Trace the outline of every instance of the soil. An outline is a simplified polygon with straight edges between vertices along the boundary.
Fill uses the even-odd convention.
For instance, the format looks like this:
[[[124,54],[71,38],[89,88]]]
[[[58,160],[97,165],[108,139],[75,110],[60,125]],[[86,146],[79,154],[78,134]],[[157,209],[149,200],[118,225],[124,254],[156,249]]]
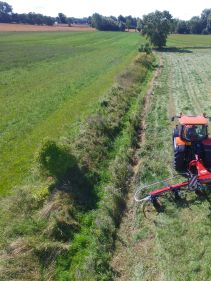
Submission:
[[[35,25],[21,24],[10,24],[0,23],[0,32],[23,32],[42,31],[66,31],[70,32],[77,31],[94,31],[96,30],[86,25],[72,25],[70,28],[68,25],[64,25],[44,26]]]

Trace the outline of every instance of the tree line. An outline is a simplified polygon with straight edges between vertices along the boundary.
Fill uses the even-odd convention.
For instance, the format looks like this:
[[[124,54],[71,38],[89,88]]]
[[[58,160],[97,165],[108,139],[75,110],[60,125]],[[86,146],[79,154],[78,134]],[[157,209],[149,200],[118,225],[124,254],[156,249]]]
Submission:
[[[192,19],[186,21],[177,19],[174,19],[172,25],[172,31],[173,33],[186,34],[211,34],[211,9],[204,9],[202,12],[200,18],[199,16],[195,16],[191,18]]]
[[[68,17],[62,13],[58,13],[58,17],[54,17],[46,16],[41,14],[33,13],[21,13],[23,14],[13,13],[13,7],[5,2],[0,1],[0,23],[21,23],[25,24],[48,25],[54,25],[55,23],[68,24],[68,25],[75,24],[86,24],[91,26],[99,30],[104,31],[123,31],[131,29],[135,29],[139,31],[143,31],[146,23],[147,16],[153,14],[151,13],[143,17],[143,19],[137,18],[130,16],[125,17],[121,15],[117,17],[112,16],[106,17],[96,13],[89,17],[80,18]],[[189,34],[211,34],[211,9],[204,9],[201,14],[201,16],[193,16],[190,20],[184,21],[186,20],[174,19],[171,15],[171,19],[169,22],[170,33]],[[147,24],[149,25],[149,21]]]
[[[89,22],[88,18],[80,18],[68,17],[62,13],[58,13],[57,17],[46,16],[38,13],[29,12],[31,13],[23,13],[17,14],[19,13],[13,13],[13,9],[12,6],[5,2],[0,1],[0,23],[20,23],[24,24],[41,25],[47,25],[51,26],[55,24],[55,23],[66,24],[70,24],[68,25],[75,24],[88,24]]]
[[[130,15],[125,17],[121,15],[119,17],[109,16],[111,17],[106,17],[101,15],[97,13],[96,13],[92,15],[93,16],[89,19],[90,21],[90,25],[98,30],[105,31],[124,31],[127,29],[137,29],[138,20],[140,19],[136,18],[135,18]]]
[[[135,29],[139,31],[143,30],[146,23],[146,18],[148,21],[148,16],[153,13],[143,16],[143,19],[138,18],[134,18],[131,16],[124,17],[121,15],[117,18],[112,16],[108,17],[103,16],[96,13],[91,17],[89,19],[89,23],[91,23],[91,26],[99,30],[115,30],[124,31],[127,29]],[[169,23],[170,33],[187,34],[211,34],[211,9],[204,9],[201,14],[201,16],[195,16],[190,19],[186,21],[184,20],[176,19],[171,16],[171,20]],[[170,13],[167,11],[164,12],[168,12],[170,16]],[[151,16],[150,19],[151,21]]]
[[[69,17],[62,13],[58,13],[58,17],[53,17],[47,16],[37,13],[29,12],[31,13],[24,13],[20,14],[16,13],[13,13],[13,9],[12,6],[5,2],[0,1],[0,23],[19,23],[37,25],[54,25],[55,23],[66,24],[70,25],[73,24],[86,24],[101,30],[125,31],[126,27],[128,29],[132,28],[136,29],[137,25],[137,19],[130,16],[124,17],[121,15],[117,18],[113,16],[109,17],[105,17],[98,14],[93,14],[92,16],[88,17],[81,18]]]

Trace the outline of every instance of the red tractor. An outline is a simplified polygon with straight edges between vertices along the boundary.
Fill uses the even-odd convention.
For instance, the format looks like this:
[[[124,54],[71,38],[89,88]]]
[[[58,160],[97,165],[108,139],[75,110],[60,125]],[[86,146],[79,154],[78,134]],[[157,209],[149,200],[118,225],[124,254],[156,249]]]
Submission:
[[[209,119],[206,115],[200,116],[186,116],[181,114],[180,116],[171,117],[173,122],[177,117],[179,123],[173,131],[173,137],[174,159],[174,169],[179,173],[184,173],[188,171],[189,167],[189,163],[193,160],[195,160],[195,156],[197,155],[207,169],[211,170],[211,138],[208,137],[208,119]]]
[[[173,129],[173,140],[174,162],[174,168],[178,174],[171,178],[142,187],[138,189],[135,195],[135,200],[138,202],[151,202],[155,206],[159,205],[159,201],[158,198],[162,195],[170,191],[178,198],[181,190],[187,190],[199,193],[211,184],[211,139],[208,135],[208,122],[211,118],[206,116],[205,114],[201,116],[188,116],[182,114],[172,117],[172,121],[178,118],[179,124]],[[183,183],[172,183],[179,178],[181,174],[187,178]]]

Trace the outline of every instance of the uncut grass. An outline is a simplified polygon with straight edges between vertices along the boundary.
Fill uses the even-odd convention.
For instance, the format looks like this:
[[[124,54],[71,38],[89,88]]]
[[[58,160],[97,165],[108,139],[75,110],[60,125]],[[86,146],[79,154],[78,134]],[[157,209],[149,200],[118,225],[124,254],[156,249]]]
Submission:
[[[116,138],[113,145],[103,166],[98,168],[100,172],[100,180],[97,186],[98,193],[101,199],[98,203],[98,208],[89,213],[85,218],[80,233],[75,235],[71,245],[69,255],[59,259],[58,267],[59,271],[58,276],[58,280],[113,280],[114,274],[109,264],[114,247],[114,241],[116,234],[116,229],[119,225],[119,221],[124,207],[125,194],[127,193],[127,188],[128,180],[132,173],[131,165],[133,154],[133,149],[137,142],[136,130],[140,127],[144,102],[144,97],[148,86],[148,82],[152,76],[154,56],[150,56],[142,55],[136,61],[137,67],[129,69],[120,79],[120,85],[125,85],[126,89],[134,96],[126,113],[122,116],[123,120],[122,126],[118,126],[119,133]],[[109,115],[111,122],[118,107],[123,105],[115,106],[115,112],[112,105],[110,105],[112,110]],[[90,215],[93,216],[91,225],[89,219]],[[125,104],[125,98],[122,98],[122,104]]]
[[[210,280],[211,271],[210,264],[210,259],[211,245],[209,240],[211,223],[210,219],[211,195],[207,190],[207,196],[201,198],[190,192],[182,199],[176,202],[170,195],[160,200],[163,205],[164,211],[158,214],[152,211],[149,215],[149,221],[144,217],[140,208],[137,213],[137,221],[138,231],[134,239],[141,250],[132,267],[132,280],[201,280]],[[184,91],[180,94],[174,91],[172,85],[181,85],[181,89],[187,87],[198,88],[198,82],[193,83],[192,76],[184,82],[183,75],[178,75],[177,71],[187,69],[184,67],[182,58],[180,54],[169,54],[163,53],[164,66],[156,88],[153,97],[151,110],[147,119],[146,142],[141,153],[143,164],[140,174],[140,182],[149,183],[154,180],[163,179],[172,175],[172,154],[171,126],[169,118],[172,113],[169,97],[172,94],[176,105],[181,104],[176,109],[182,109],[188,98],[193,99],[194,92],[188,94]],[[188,111],[183,113],[197,113],[192,102]],[[195,57],[191,57],[194,65],[189,64],[190,71],[195,65],[194,58]],[[201,65],[195,70],[200,76]],[[178,62],[172,65],[172,59]],[[205,51],[200,51],[202,58]],[[196,61],[199,56],[195,56]]]
[[[6,193],[11,187],[20,183],[28,173],[31,166],[34,151],[43,138],[48,137],[57,138],[66,132],[74,131],[78,120],[84,118],[94,108],[98,100],[114,81],[114,76],[130,63],[135,54],[136,47],[141,38],[137,34],[109,33],[79,33],[74,33],[27,33],[12,33],[0,34],[1,45],[0,60],[1,69],[0,84],[0,109],[1,119],[0,126],[1,138],[0,142],[1,160],[0,168],[1,172],[1,183],[0,187],[1,193]]]

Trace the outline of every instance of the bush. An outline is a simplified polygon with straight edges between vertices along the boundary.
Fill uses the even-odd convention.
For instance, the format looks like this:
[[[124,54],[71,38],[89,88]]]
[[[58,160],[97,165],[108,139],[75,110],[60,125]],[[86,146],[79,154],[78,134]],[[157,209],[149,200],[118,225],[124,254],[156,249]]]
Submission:
[[[143,73],[143,77],[144,79],[147,71],[148,70],[153,68],[153,63],[155,59],[154,56],[142,53],[143,54],[141,54],[137,57],[135,62],[138,64],[140,64],[144,66],[145,68],[141,68],[143,69],[142,71]],[[144,71],[143,71],[144,69],[146,70]]]
[[[114,18],[109,17],[105,17],[99,14],[95,13],[92,17],[92,27],[94,27],[98,30],[103,31],[124,31],[125,29],[125,28],[124,24],[121,24],[113,19]]]
[[[207,29],[208,28],[206,28],[202,30],[202,34],[204,35],[208,35],[209,33]]]
[[[147,54],[151,54],[152,52],[152,50],[149,44],[150,43],[144,43],[146,44],[142,44],[138,50],[140,51],[138,52],[145,52]]]

